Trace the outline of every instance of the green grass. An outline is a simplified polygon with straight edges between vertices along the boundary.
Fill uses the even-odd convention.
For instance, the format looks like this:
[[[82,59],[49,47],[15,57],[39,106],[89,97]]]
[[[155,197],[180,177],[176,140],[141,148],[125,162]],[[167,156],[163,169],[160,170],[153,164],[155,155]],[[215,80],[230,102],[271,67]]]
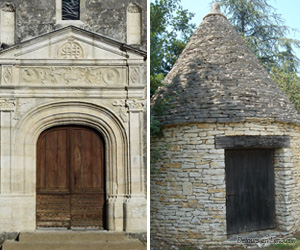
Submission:
[[[268,247],[264,248],[264,249],[281,250],[285,249],[296,250],[300,250],[300,237],[296,237],[296,241],[294,243],[278,244],[273,244]]]

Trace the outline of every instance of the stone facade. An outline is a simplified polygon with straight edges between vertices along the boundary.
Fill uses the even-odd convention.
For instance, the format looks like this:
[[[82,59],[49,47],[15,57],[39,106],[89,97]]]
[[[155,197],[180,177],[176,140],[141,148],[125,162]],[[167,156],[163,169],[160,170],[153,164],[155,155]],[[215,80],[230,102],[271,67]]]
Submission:
[[[275,149],[274,161],[275,175],[275,190],[276,224],[279,231],[293,232],[300,229],[300,202],[300,160],[299,156],[300,144],[300,127],[296,125],[276,122],[272,119],[248,119],[243,123],[194,123],[164,127],[163,131],[164,135],[163,139],[158,139],[153,146],[162,148],[165,143],[169,144],[169,148],[165,150],[159,163],[154,167],[151,179],[151,234],[154,239],[167,242],[168,244],[201,246],[205,245],[216,246],[227,246],[236,242],[227,242],[226,217],[226,192],[225,169],[225,149],[216,149],[215,142],[216,136],[235,136],[239,135],[258,136],[284,135],[290,137],[290,147]]]
[[[146,53],[138,48],[146,48],[146,20],[143,13],[143,30],[141,44],[134,47],[126,44],[126,11],[130,2],[106,1],[80,1],[85,8],[84,16],[77,22],[56,23],[55,1],[17,1],[11,1],[16,8],[16,44],[0,51],[1,74],[0,82],[0,229],[7,231],[32,231],[36,229],[36,145],[39,135],[48,128],[65,125],[83,125],[94,129],[102,135],[105,143],[106,223],[107,229],[112,231],[145,232],[146,228],[146,153],[146,121]],[[146,1],[138,1],[141,12],[146,14]]]
[[[133,2],[129,0],[120,1],[116,0],[105,1],[89,0],[80,0],[81,10],[81,16],[79,21],[60,21],[59,16],[61,9],[61,0],[51,0],[47,1],[35,0],[30,1],[14,0],[10,1],[16,8],[16,42],[18,43],[61,28],[71,24],[83,29],[109,37],[123,43],[127,43],[126,38],[127,30],[127,10],[131,3],[137,4],[141,10],[141,30],[142,32],[140,45],[135,46],[140,49],[146,50],[147,42],[147,2],[142,0],[135,1]],[[0,2],[1,6],[7,1],[1,0]]]

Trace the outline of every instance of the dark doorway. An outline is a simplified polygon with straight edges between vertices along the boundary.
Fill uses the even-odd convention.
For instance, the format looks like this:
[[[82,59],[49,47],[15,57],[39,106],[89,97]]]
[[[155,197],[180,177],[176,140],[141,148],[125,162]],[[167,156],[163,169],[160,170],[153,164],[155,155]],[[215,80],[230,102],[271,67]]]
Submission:
[[[105,214],[105,188],[104,165],[104,142],[101,136],[95,131],[89,128],[77,126],[64,126],[49,129],[42,133],[39,138],[37,144],[37,206],[36,213],[37,227],[63,227],[72,228],[76,227],[91,228],[104,228]]]
[[[275,227],[275,197],[274,174],[274,165],[273,161],[274,157],[274,150],[270,149],[245,149],[243,150],[225,150],[226,191],[226,207],[227,233],[230,234],[273,228]]]

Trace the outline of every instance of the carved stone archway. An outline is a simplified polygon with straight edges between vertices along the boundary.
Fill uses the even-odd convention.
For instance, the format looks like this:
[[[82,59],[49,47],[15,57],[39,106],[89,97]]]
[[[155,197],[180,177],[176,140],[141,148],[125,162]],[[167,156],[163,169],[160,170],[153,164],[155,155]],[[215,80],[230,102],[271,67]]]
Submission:
[[[13,138],[15,152],[18,152],[18,170],[22,169],[24,187],[23,188],[24,194],[35,194],[36,176],[36,144],[38,137],[42,132],[51,127],[71,124],[88,126],[97,130],[102,134],[106,145],[106,169],[107,211],[107,223],[108,230],[121,231],[125,229],[127,218],[123,208],[128,200],[130,187],[128,169],[128,137],[125,129],[118,117],[110,110],[97,105],[84,102],[72,101],[66,101],[46,104],[31,110],[17,125]],[[32,227],[37,227],[33,223]],[[33,217],[32,221],[36,222]]]

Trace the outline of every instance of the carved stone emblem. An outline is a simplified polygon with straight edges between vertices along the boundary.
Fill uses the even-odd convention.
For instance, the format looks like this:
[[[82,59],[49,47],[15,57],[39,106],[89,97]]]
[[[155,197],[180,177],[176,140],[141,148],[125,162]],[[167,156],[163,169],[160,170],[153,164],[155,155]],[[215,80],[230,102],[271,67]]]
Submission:
[[[20,77],[20,81],[23,83],[39,84],[50,85],[84,85],[82,84],[91,85],[118,85],[122,84],[121,80],[121,75],[118,69],[114,68],[96,67],[25,67],[21,68]]]
[[[67,59],[80,59],[84,57],[83,54],[83,49],[80,45],[80,44],[74,41],[70,40],[61,47],[58,53],[58,57],[60,58]]]
[[[120,74],[116,69],[110,68],[103,71],[103,80],[105,83],[110,85],[111,84],[117,84],[120,78]]]

